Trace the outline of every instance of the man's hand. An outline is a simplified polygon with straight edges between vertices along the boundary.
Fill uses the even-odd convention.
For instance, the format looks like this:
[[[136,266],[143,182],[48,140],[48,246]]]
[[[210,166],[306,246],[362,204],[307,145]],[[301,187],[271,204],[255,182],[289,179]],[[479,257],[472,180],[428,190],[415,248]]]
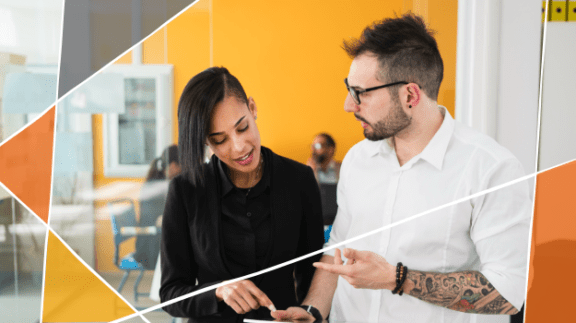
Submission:
[[[390,264],[381,256],[375,253],[368,251],[359,251],[354,249],[346,248],[344,251],[344,255],[348,260],[344,266],[339,249],[335,249],[334,264],[329,264],[318,262],[312,264],[317,268],[339,275],[342,277],[355,288],[370,289],[386,289],[393,290],[395,287],[396,266]]]
[[[315,321],[314,317],[302,308],[298,307],[290,307],[285,310],[279,310],[271,312],[271,316],[277,321],[286,321],[291,322],[295,321],[300,322],[313,322]]]
[[[256,310],[261,306],[265,306],[272,311],[276,310],[272,302],[265,293],[263,293],[251,280],[243,280],[223,286],[217,288],[215,292],[218,300],[223,301],[234,310],[237,314],[244,314],[252,310]]]

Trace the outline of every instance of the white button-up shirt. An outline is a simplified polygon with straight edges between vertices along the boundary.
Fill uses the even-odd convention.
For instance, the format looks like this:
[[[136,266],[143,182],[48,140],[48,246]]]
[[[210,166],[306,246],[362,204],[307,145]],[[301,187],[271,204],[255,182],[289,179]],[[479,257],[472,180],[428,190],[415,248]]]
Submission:
[[[388,140],[376,141],[363,140],[350,150],[343,161],[337,193],[338,211],[328,245],[332,245],[440,206],[524,176],[522,166],[512,154],[489,137],[458,123],[445,111],[444,122],[424,150],[400,167],[395,151]],[[392,265],[401,262],[413,270],[444,273],[472,270],[480,271],[507,301],[520,310],[525,298],[529,230],[532,206],[527,182],[523,181],[496,191],[449,206],[381,232],[350,243],[345,246],[359,250],[368,250],[380,254]],[[463,313],[431,304],[408,295],[394,295],[388,290],[355,289],[340,276],[334,297],[330,316],[331,320],[353,322],[509,322],[509,315],[476,315]]]

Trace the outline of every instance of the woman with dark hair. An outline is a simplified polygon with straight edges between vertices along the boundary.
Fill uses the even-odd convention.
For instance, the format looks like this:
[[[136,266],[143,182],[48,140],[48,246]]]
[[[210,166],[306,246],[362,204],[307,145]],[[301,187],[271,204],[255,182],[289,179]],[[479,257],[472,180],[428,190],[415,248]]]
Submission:
[[[154,159],[151,163],[145,182],[141,188],[139,197],[140,211],[139,225],[142,227],[154,226],[160,223],[164,209],[167,191],[167,180],[174,178],[181,171],[179,162],[178,149],[177,145],[171,145],[164,150],[160,157]],[[138,235],[136,241],[134,258],[147,269],[154,269],[160,249],[160,242],[159,235]]]
[[[247,97],[239,81],[224,68],[212,67],[193,77],[186,86],[180,98],[178,109],[180,159],[182,174],[171,181],[164,213],[161,252],[162,280],[160,294],[162,303],[202,288],[267,268],[319,249],[323,246],[323,226],[320,193],[311,168],[276,154],[260,144],[260,136],[256,123],[257,108],[254,99]],[[297,305],[308,289],[314,272],[313,262],[319,260],[318,256],[251,278],[223,286],[163,308],[173,316],[190,318],[189,322],[242,322],[244,318],[259,319],[271,319],[270,311]],[[215,153],[207,165],[203,161],[205,144]]]
[[[146,182],[157,180],[171,179],[180,173],[181,170],[179,160],[178,149],[178,145],[171,145],[165,149],[160,157],[156,158],[151,162],[150,167],[148,173],[146,177]]]

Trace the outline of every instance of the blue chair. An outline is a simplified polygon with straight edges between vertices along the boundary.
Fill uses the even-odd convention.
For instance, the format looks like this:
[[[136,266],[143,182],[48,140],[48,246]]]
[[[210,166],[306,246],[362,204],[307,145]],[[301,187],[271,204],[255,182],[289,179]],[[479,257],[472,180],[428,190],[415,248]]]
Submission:
[[[327,225],[329,226],[325,226],[324,233],[324,237],[325,243],[328,243],[330,236],[331,231],[332,229],[332,225]]]
[[[110,214],[115,247],[114,256],[114,263],[119,269],[125,271],[117,291],[121,292],[129,276],[132,271],[139,271],[139,274],[134,284],[134,296],[135,302],[138,302],[138,296],[149,296],[149,293],[144,293],[138,292],[138,287],[143,275],[146,270],[134,257],[134,253],[130,253],[119,260],[119,252],[120,244],[136,236],[134,228],[138,226],[133,200],[128,198],[123,198],[111,201],[107,203]],[[130,234],[122,234],[122,227],[130,227],[134,233]]]

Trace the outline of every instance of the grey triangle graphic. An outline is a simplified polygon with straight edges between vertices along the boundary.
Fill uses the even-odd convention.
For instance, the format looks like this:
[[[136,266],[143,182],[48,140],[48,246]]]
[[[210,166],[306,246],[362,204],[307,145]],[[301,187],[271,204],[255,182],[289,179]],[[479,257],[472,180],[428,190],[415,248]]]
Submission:
[[[151,33],[169,19],[194,2],[193,0],[74,0],[65,2],[63,29],[61,59],[59,75],[58,98],[63,95],[138,42]]]

